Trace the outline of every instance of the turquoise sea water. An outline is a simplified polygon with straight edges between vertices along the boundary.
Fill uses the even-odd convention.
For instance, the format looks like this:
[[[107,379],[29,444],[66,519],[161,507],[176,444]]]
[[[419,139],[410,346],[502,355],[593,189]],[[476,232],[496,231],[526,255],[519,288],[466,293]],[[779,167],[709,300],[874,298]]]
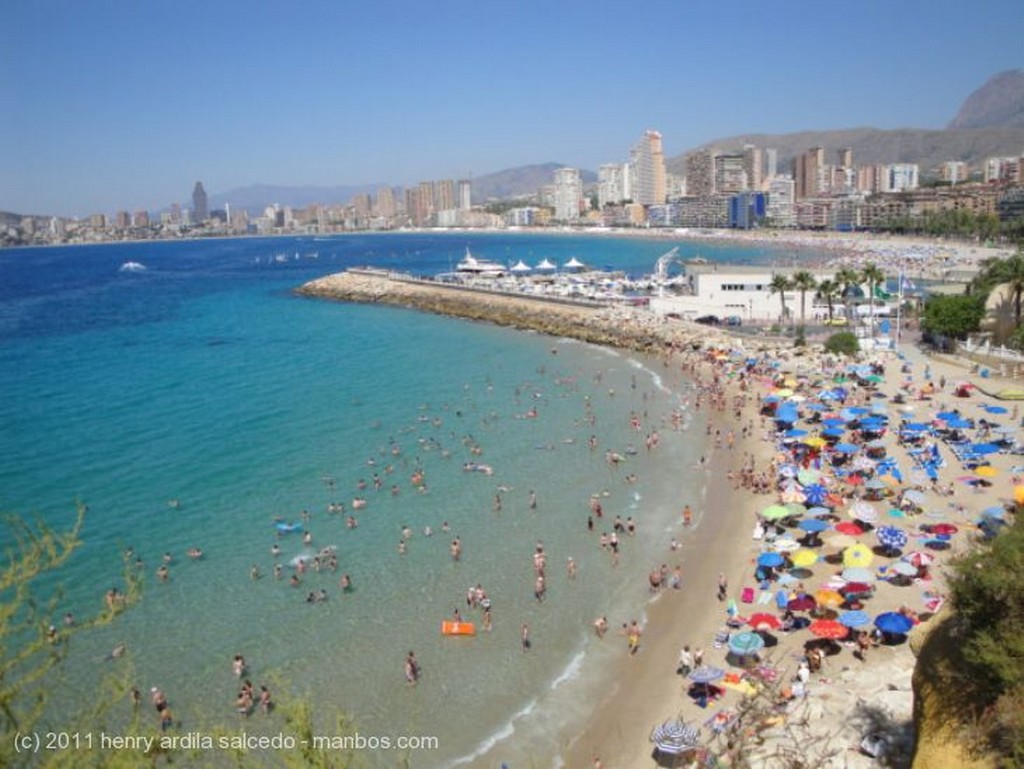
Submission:
[[[438,748],[408,754],[366,750],[360,755],[369,766],[453,766],[550,766],[580,723],[610,661],[623,653],[613,628],[639,616],[646,599],[646,571],[671,557],[666,546],[696,481],[693,466],[702,449],[701,423],[673,431],[669,413],[686,411],[686,383],[659,363],[576,343],[390,308],[336,304],[295,298],[290,289],[315,276],[366,263],[431,274],[448,269],[465,248],[498,261],[579,258],[641,274],[674,243],[564,237],[398,235],[111,245],[0,251],[0,510],[39,516],[58,528],[71,520],[76,498],[89,504],[84,546],[59,577],[65,593],[54,618],[98,612],[108,587],[119,584],[122,552],[130,546],[143,562],[145,598],[110,627],[75,637],[64,706],[90,698],[105,653],[123,641],[140,690],[161,686],[184,729],[238,728],[231,658],[242,653],[254,684],[270,683],[277,697],[308,697],[322,733],[331,737],[336,711],[348,712],[363,735],[437,737]],[[480,613],[465,606],[466,588],[481,583],[493,601],[494,631],[474,638],[441,638],[438,626],[458,608],[479,626]],[[306,572],[298,589],[288,586],[291,559],[336,545],[338,572]],[[619,567],[596,543],[617,514],[637,520],[637,536],[623,538]],[[547,596],[536,601],[531,556],[539,539],[548,553]],[[765,255],[683,243],[683,253],[722,259],[769,258]],[[307,548],[298,533],[275,537],[274,519],[302,523],[305,510],[313,543]],[[402,660],[413,649],[424,669],[418,687],[405,685]],[[255,714],[244,727],[275,734],[284,721]],[[589,623],[606,613],[614,632],[597,644]],[[588,500],[596,493],[606,513],[588,533]],[[164,552],[173,556],[166,584],[154,578]],[[459,536],[465,552],[456,564],[448,554],[452,537]],[[648,455],[643,438],[656,427],[662,444]],[[533,647],[520,651],[520,626],[529,623]],[[337,580],[350,573],[356,590],[343,596]],[[309,605],[305,595],[323,587],[328,601]],[[466,462],[487,463],[494,474],[465,471]],[[425,473],[426,494],[409,481],[416,469]],[[404,556],[397,552],[405,525],[413,531]],[[605,462],[607,449],[627,457],[615,468]],[[143,272],[118,271],[127,260],[145,264]],[[580,567],[570,582],[564,564],[572,556]],[[204,559],[190,562],[185,550],[201,546]],[[330,514],[331,503],[345,503],[346,515]],[[365,509],[351,510],[357,495],[368,500]]]

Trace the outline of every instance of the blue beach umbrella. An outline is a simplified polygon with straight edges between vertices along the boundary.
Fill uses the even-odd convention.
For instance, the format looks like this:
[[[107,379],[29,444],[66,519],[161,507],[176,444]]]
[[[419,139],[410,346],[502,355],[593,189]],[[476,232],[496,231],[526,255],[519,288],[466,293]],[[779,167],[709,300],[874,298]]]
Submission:
[[[996,453],[1000,452],[1000,447],[991,443],[979,443],[975,444],[971,444],[968,450],[972,453],[980,455],[984,455]]]
[[[844,430],[839,427],[829,427],[821,431],[821,436],[825,438],[839,438],[843,436]]]
[[[837,620],[843,625],[850,628],[857,628],[866,626],[870,624],[871,620],[868,614],[859,610],[852,610],[841,613]]]
[[[876,536],[880,544],[887,549],[900,549],[907,544],[908,538],[907,533],[898,527],[890,526],[881,526],[876,531]]]
[[[801,429],[797,428],[791,428],[783,433],[783,437],[792,439],[806,436],[808,434],[806,430]]]
[[[765,646],[765,642],[763,638],[755,632],[749,631],[746,631],[730,636],[728,643],[729,651],[739,656],[747,656],[755,653]]]
[[[815,533],[823,531],[830,528],[829,524],[825,521],[815,518],[810,518],[799,521],[798,528],[809,533]]]
[[[866,582],[871,583],[874,579],[874,573],[869,569],[861,567],[847,567],[841,573],[841,577],[848,582]]]
[[[994,405],[987,404],[983,404],[982,408],[989,413],[994,414],[1004,414],[1009,410],[1005,407]]]
[[[836,417],[830,417],[823,420],[822,423],[825,427],[830,428],[843,428],[848,420],[842,418]]]
[[[699,684],[709,684],[724,677],[725,673],[722,669],[716,667],[704,665],[692,671],[688,674],[689,679]]]
[[[968,420],[960,418],[955,418],[953,419],[946,420],[946,427],[953,429],[969,429],[973,424]]]
[[[833,511],[829,508],[824,506],[813,506],[807,510],[807,514],[813,517],[819,517],[832,514]]]
[[[757,560],[758,565],[764,567],[773,568],[781,565],[784,561],[783,557],[778,553],[774,552],[767,552],[760,555]]]
[[[853,444],[847,443],[838,443],[833,448],[837,453],[850,454],[856,453],[859,449],[859,447]]]
[[[877,616],[874,621],[875,626],[884,633],[899,634],[906,634],[913,626],[913,621],[906,616],[897,612],[887,612]]]
[[[987,518],[1004,519],[1006,515],[1006,510],[1004,506],[991,506],[981,511],[981,516]]]
[[[812,484],[804,488],[804,492],[805,503],[814,507],[820,506],[828,498],[828,490],[819,484]]]

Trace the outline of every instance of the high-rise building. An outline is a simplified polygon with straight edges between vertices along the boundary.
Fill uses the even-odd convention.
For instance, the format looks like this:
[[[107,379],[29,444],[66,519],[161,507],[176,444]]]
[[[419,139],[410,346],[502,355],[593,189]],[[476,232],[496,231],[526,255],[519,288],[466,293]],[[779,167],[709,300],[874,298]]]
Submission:
[[[758,147],[749,144],[744,147],[743,153],[744,163],[744,170],[746,173],[746,179],[747,189],[757,191],[762,190],[763,180],[763,175],[762,171],[763,167],[762,150]]]
[[[714,177],[715,193],[733,195],[748,189],[748,177],[745,169],[747,164],[745,155],[724,155],[714,157]]]
[[[887,167],[887,188],[883,191],[890,191],[894,192],[915,189],[919,186],[918,180],[919,176],[919,166],[916,164],[892,164]]]
[[[418,186],[417,207],[413,215],[414,223],[418,226],[424,226],[428,225],[435,210],[434,205],[434,181],[421,181]]]
[[[458,208],[464,210],[470,210],[472,206],[471,180],[463,179],[458,181],[457,185],[458,199]]]
[[[193,221],[200,224],[208,218],[208,198],[201,181],[196,181],[192,195],[193,209]]]
[[[656,205],[666,203],[666,174],[661,133],[654,130],[647,130],[630,152],[632,198],[634,202],[644,205]]]
[[[709,149],[693,152],[685,157],[687,195],[700,198],[710,196],[715,193],[715,152]]]
[[[582,186],[579,170],[575,168],[559,168],[554,173],[554,181],[555,193],[554,197],[555,219],[568,222],[578,220],[581,212]]]
[[[455,196],[455,184],[454,180],[448,179],[434,182],[433,199],[433,205],[434,211],[444,211],[456,209]]]
[[[383,187],[378,190],[376,205],[376,212],[379,216],[387,218],[394,217],[396,213],[395,198],[393,190],[389,187]]]
[[[795,195],[797,199],[818,196],[821,192],[821,175],[824,169],[824,149],[820,147],[815,147],[796,157],[794,163]]]
[[[853,168],[853,152],[852,148],[842,148],[837,151],[838,161],[838,166],[842,168]]]
[[[946,161],[940,165],[940,177],[943,181],[955,184],[965,182],[969,180],[969,168],[966,162],[960,161]]]
[[[765,158],[766,164],[765,175],[768,181],[778,175],[778,150],[775,148],[766,148],[765,153]]]
[[[602,208],[609,204],[619,203],[625,199],[624,190],[624,166],[620,164],[604,164],[599,167],[598,174],[598,205]]]

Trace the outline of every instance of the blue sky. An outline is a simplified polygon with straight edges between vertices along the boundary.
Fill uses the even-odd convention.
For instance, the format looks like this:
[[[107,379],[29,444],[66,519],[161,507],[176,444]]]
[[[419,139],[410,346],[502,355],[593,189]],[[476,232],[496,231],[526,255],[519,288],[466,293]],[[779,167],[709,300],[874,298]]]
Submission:
[[[594,170],[603,162],[621,162],[645,128],[660,129],[668,157],[717,138],[752,132],[776,133],[861,126],[939,128],[951,120],[963,99],[994,73],[1023,66],[1024,1],[1018,0],[961,0],[709,2],[703,0],[455,2],[261,2],[122,0],[7,0],[0,32],[0,210],[71,215],[162,207],[187,200],[197,178],[211,194],[254,183],[323,185],[372,183],[411,184],[421,180],[480,175],[525,164],[554,161]]]

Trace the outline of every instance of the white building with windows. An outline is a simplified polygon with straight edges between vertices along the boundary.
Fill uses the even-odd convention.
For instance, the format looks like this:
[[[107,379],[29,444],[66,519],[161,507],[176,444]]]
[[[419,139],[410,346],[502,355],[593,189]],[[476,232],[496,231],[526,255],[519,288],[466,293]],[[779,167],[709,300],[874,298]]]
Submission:
[[[583,196],[582,191],[582,185],[579,170],[574,168],[560,168],[554,172],[554,199],[555,219],[564,222],[570,222],[577,221],[580,217]]]

